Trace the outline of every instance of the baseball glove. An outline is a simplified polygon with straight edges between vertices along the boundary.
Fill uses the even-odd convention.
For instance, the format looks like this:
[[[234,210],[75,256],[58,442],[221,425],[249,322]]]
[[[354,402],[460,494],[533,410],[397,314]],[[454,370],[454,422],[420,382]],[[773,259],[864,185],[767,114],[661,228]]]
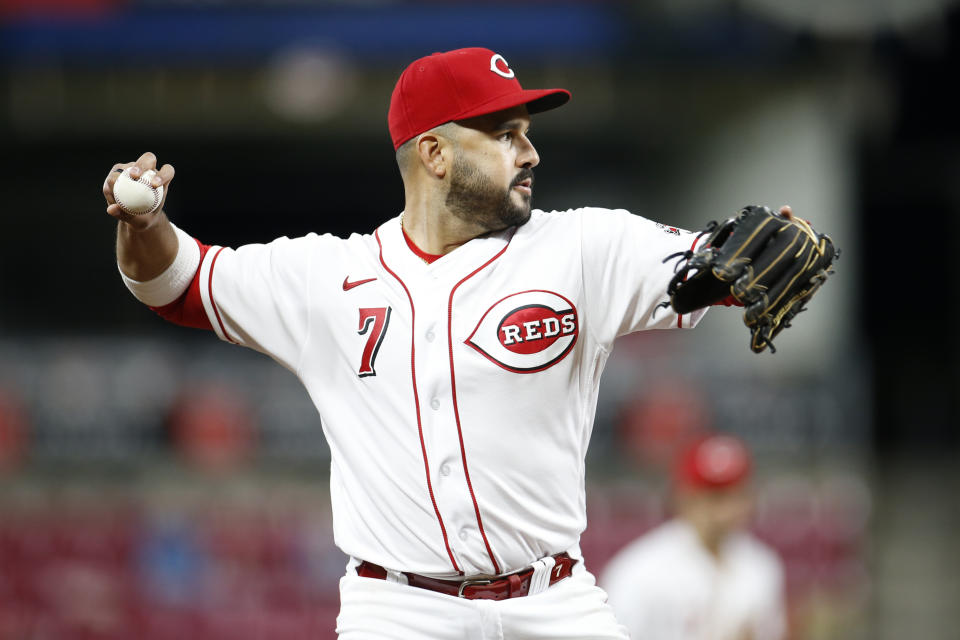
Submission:
[[[700,249],[668,256],[664,261],[680,257],[674,275],[668,287],[669,303],[677,313],[682,314],[732,298],[732,303],[744,306],[744,321],[751,333],[751,349],[758,354],[769,346],[772,353],[776,351],[771,341],[802,311],[809,300],[832,272],[832,262],[840,255],[828,236],[816,232],[807,221],[773,212],[766,207],[748,206],[723,223],[711,222],[702,233],[710,235]]]

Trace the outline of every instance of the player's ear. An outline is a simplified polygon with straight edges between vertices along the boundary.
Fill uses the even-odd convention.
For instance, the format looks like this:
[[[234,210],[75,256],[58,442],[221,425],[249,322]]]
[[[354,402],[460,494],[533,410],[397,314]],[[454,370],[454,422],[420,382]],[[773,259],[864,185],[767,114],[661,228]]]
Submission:
[[[416,148],[419,159],[428,172],[438,178],[444,177],[446,173],[449,161],[448,155],[449,151],[447,148],[449,145],[447,140],[436,133],[428,132],[419,136],[416,143]]]

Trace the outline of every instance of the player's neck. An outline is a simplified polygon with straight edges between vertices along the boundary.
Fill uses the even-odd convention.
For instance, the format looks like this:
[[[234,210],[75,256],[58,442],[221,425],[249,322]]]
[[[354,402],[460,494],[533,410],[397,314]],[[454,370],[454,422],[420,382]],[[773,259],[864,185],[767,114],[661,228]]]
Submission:
[[[723,544],[726,537],[726,533],[697,520],[694,518],[687,518],[687,522],[689,523],[702,547],[716,560],[720,560]]]
[[[401,227],[404,238],[405,241],[411,251],[427,264],[431,264],[440,258],[443,257],[442,254],[430,254],[420,249],[412,239],[403,227],[403,214],[401,214]]]
[[[452,215],[443,207],[429,208],[413,206],[408,205],[401,216],[402,227],[408,239],[413,242],[420,251],[427,254],[444,255],[485,232],[475,225],[470,225]]]
[[[720,560],[723,538],[719,536],[705,536],[701,535],[700,538],[701,542],[708,553],[716,560]]]

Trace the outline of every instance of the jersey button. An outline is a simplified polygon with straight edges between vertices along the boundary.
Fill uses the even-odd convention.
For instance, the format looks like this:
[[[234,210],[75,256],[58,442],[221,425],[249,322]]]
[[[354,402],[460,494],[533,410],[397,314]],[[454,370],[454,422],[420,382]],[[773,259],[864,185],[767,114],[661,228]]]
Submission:
[[[462,541],[466,541],[469,537],[469,533],[467,529],[466,528],[459,530],[459,537]]]
[[[445,476],[449,476],[451,472],[451,468],[449,464],[445,463],[441,465],[440,470],[441,475]]]
[[[433,330],[431,329],[426,332],[425,337],[428,342],[432,342],[435,338],[435,334]]]
[[[431,408],[437,411],[440,407],[440,400],[437,398],[433,398],[430,403]]]

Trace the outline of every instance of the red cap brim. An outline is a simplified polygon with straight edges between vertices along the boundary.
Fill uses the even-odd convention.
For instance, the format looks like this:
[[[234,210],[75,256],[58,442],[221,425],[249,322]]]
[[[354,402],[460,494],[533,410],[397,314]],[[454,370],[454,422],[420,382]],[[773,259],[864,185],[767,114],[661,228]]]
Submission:
[[[488,114],[526,104],[529,114],[541,113],[561,106],[570,100],[571,96],[570,92],[564,89],[543,89],[541,90],[523,90],[493,99],[489,102],[477,106],[451,119],[460,120]]]

